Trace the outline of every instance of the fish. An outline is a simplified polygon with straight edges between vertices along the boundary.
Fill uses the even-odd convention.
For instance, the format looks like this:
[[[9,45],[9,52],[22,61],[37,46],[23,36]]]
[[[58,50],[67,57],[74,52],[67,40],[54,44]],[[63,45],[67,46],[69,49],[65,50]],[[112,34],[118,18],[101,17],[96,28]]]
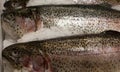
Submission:
[[[119,72],[120,70],[120,32],[110,30],[99,33],[95,34],[88,34],[84,35],[72,36],[58,38],[48,39],[44,40],[27,42],[14,44],[7,47],[2,51],[2,57],[10,62],[10,63],[14,68],[19,70],[22,69],[26,69],[27,71],[28,72],[47,72],[45,71],[52,72]]]
[[[38,6],[28,7],[24,9],[17,9],[11,12],[4,12],[2,15],[2,27],[5,33],[10,37],[15,40],[19,39],[24,36],[24,35],[32,32],[41,31],[45,29],[47,29],[53,31],[55,30],[56,32],[57,33],[61,35],[55,37],[67,36],[74,35],[84,34],[99,33],[106,30],[115,30],[120,32],[120,11],[115,10],[108,8],[97,5],[40,5],[42,6]]]
[[[75,1],[70,3],[70,4],[74,4],[87,5],[99,5],[107,7],[111,7],[117,5],[119,5],[120,3],[120,1],[118,0],[72,0]],[[23,8],[31,6],[36,6],[36,3],[35,5],[34,1],[28,0],[9,0],[4,3],[4,8],[5,6],[6,10],[9,10],[9,8],[12,9],[10,8],[14,9],[19,8],[21,6]],[[58,4],[69,4],[69,2],[63,1],[61,2],[57,1]],[[38,1],[37,4],[38,5],[41,5],[41,1]],[[48,1],[48,4],[50,4],[52,3]],[[30,3],[34,3],[33,5],[30,5]],[[55,2],[56,3],[54,0],[53,4]]]

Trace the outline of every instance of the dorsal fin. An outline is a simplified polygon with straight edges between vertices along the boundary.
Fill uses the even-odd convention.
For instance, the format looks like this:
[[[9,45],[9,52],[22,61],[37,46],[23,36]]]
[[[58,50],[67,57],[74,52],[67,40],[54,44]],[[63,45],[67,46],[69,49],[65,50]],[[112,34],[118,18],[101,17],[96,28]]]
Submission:
[[[113,30],[105,30],[107,31],[103,31],[103,32],[99,34],[109,35],[116,36],[120,36],[120,32]]]

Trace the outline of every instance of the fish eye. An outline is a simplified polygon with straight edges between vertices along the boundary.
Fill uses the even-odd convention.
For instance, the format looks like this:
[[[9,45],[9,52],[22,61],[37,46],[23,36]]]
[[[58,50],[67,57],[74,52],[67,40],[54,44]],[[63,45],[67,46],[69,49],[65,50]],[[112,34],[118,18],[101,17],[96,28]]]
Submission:
[[[13,2],[12,5],[13,7],[17,7],[18,6],[17,3]]]
[[[12,56],[16,56],[14,57],[18,56],[18,51],[13,51],[12,54]]]

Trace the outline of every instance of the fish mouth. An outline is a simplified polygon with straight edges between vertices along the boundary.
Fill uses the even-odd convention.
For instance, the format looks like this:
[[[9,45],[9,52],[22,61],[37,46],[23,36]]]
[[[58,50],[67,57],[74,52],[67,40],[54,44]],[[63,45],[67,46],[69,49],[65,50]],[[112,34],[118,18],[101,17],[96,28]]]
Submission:
[[[8,72],[6,71],[13,72],[14,72],[14,68],[8,60],[3,57],[2,60],[2,72]]]
[[[10,58],[2,57],[3,59],[2,58],[3,63],[2,61],[3,65],[3,68],[7,68],[4,66],[9,65],[14,69],[18,69],[19,71],[22,67],[22,65],[20,63],[16,62],[12,59]]]

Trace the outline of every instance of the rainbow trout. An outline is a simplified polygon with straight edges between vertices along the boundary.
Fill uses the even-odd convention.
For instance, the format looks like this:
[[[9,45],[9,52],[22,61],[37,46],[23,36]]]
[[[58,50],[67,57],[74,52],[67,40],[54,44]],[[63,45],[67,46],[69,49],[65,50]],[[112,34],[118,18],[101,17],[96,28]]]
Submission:
[[[24,69],[28,72],[47,72],[45,71],[52,72],[119,72],[120,70],[120,33],[115,31],[106,31],[99,34],[93,34],[77,36],[67,37],[52,39],[44,40],[40,41],[36,41],[24,43],[20,43],[12,45],[7,47],[2,51],[2,55],[5,59],[9,61],[14,68],[19,70],[20,69]]]
[[[46,29],[52,30],[56,30],[56,32],[62,36],[64,35],[67,36],[71,35],[88,34],[99,33],[106,30],[113,30],[120,31],[120,11],[113,10],[108,8],[102,7],[98,5],[86,5],[88,6],[82,5],[55,5],[57,6],[45,5],[47,6],[43,6],[29,7],[25,9],[18,9],[11,12],[7,12],[2,14],[2,28],[3,28],[5,33],[9,35],[11,38],[16,39],[20,38],[25,34],[30,33],[28,32],[40,31]],[[56,37],[61,37],[59,36],[58,36]]]
[[[29,0],[9,0],[4,3],[4,8],[5,6],[6,10],[9,10],[14,9],[12,10],[19,8],[20,7],[25,8],[27,6],[34,6],[44,4],[55,4],[53,5],[62,4],[74,4],[87,5],[99,5],[107,7],[116,6],[114,5],[119,5],[120,4],[120,0],[72,0],[75,2],[65,0],[61,1],[57,0],[58,1],[49,1],[49,0],[44,3],[44,1],[37,1],[36,3],[36,0],[35,1]]]

